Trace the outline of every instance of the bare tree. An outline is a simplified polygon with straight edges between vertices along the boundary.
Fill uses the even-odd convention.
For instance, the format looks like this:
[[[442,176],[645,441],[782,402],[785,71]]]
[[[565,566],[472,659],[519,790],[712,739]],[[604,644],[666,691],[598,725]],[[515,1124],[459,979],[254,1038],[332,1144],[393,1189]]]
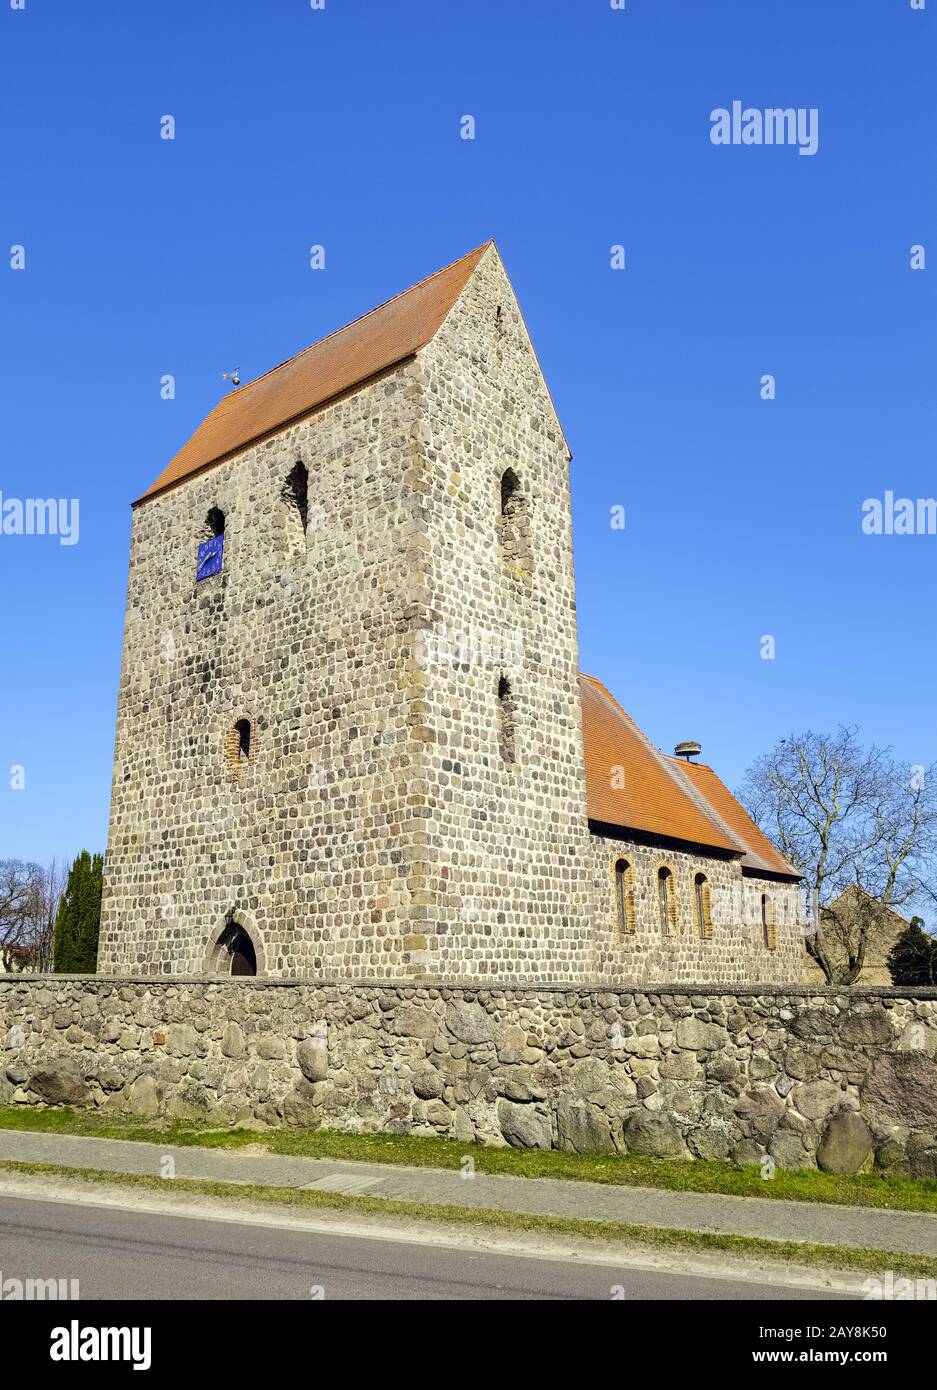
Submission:
[[[17,951],[27,945],[29,916],[34,890],[34,878],[37,866],[17,860],[1,860],[0,865],[0,962],[5,973],[12,969]]]
[[[6,973],[25,962],[34,971],[48,971],[51,967],[53,934],[56,914],[66,879],[65,870],[53,859],[48,867],[16,860],[0,860],[0,965]]]
[[[806,948],[830,984],[851,984],[863,969],[867,946],[882,917],[882,910],[934,895],[937,842],[937,771],[899,764],[888,749],[861,747],[856,728],[841,727],[835,735],[806,733],[784,739],[750,768],[738,793],[752,815],[804,878],[804,885],[816,907],[813,934],[805,937]]]
[[[53,859],[46,868],[36,866],[32,879],[32,890],[27,915],[27,939],[25,943],[29,951],[29,969],[42,973],[50,971],[52,967],[54,928],[59,905],[67,880],[67,869]]]

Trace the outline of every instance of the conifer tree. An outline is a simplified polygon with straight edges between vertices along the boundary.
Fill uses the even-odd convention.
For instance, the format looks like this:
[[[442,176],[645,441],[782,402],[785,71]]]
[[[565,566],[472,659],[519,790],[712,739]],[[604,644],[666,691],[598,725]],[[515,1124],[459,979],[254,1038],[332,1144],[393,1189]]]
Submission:
[[[103,855],[82,851],[71,866],[66,887],[56,919],[54,941],[54,970],[58,973],[94,973],[96,969],[103,872]]]
[[[888,965],[895,986],[933,986],[937,981],[937,940],[923,930],[923,923],[921,917],[914,917],[909,925],[895,943],[888,957]]]

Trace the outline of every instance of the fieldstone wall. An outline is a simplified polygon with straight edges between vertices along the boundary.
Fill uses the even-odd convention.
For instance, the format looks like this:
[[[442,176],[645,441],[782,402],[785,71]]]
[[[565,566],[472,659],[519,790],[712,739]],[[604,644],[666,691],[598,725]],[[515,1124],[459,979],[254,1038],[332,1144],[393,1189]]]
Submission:
[[[634,1153],[681,1159],[713,1158],[850,1172],[873,1166],[887,1173],[937,1177],[937,990],[869,990],[849,992],[793,986],[742,988],[660,985],[644,992],[618,987],[585,990],[533,985],[508,989],[445,984],[295,983],[287,981],[16,976],[0,979],[0,1103],[74,1105],[133,1115],[203,1120],[222,1125],[288,1125],[448,1136],[460,1141],[583,1152]]]

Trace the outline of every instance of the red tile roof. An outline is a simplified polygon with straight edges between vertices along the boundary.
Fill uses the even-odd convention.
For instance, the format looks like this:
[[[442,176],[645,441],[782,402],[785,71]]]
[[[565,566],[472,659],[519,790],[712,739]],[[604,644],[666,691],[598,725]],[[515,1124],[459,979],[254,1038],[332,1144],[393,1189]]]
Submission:
[[[427,344],[438,331],[491,242],[487,243],[259,377],[224,396],[140,500],[146,500],[358,386],[384,370],[408,358]]]
[[[692,763],[680,758],[670,758],[678,774],[689,778],[708,805],[711,813],[723,823],[744,848],[742,866],[800,877],[736,799],[711,767],[700,763]]]
[[[798,877],[710,767],[665,755],[656,748],[600,682],[583,674],[580,678],[587,789],[587,812],[590,820],[657,836],[680,840],[739,855],[743,868]]]

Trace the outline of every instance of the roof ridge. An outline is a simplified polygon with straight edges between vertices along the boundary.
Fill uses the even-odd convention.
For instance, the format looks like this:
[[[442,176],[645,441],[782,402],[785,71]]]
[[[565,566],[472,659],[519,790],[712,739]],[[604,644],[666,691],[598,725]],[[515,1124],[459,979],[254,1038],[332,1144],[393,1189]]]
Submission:
[[[593,677],[585,677],[594,683],[604,694],[609,701],[640,737],[649,750],[660,763],[664,764],[664,769],[671,776],[670,768],[665,765],[669,762],[681,763],[679,759],[665,753],[655,744],[641,727],[602,683]]]
[[[366,312],[349,321],[308,345],[249,381],[235,391],[229,393],[216,403],[215,409],[239,396],[264,379],[315,348],[320,347],[331,339],[360,323],[374,314],[386,308],[397,300],[426,284],[437,277],[449,271],[471,257],[485,251],[494,244],[494,240],[490,239],[449,263],[410,285]]]
[[[689,795],[712,822],[721,829],[730,841],[736,842],[742,838],[741,852],[758,857],[757,852],[731,827],[696,786],[686,769],[681,764],[678,775],[689,790]],[[675,763],[682,761],[675,758],[669,759]],[[706,769],[712,773],[711,768]]]
[[[684,765],[685,761],[681,756],[674,754],[670,754],[664,753],[661,749],[661,756],[678,765]],[[694,760],[692,766],[703,768],[713,773],[713,775],[717,775],[712,765],[702,763]]]
[[[681,766],[678,771],[668,764],[677,760],[664,753],[635,722],[631,720],[651,753],[667,775],[710,824],[726,838],[727,842],[735,846],[740,854],[744,854],[748,848],[744,843],[740,846],[737,842],[739,838],[723,819],[710,805],[708,801],[693,785],[689,776]]]
[[[605,685],[597,678],[580,672],[582,678],[591,682],[605,697],[608,701],[617,711],[622,716],[647,740],[647,737],[633,719]]]
[[[646,805],[631,799],[625,813],[638,819],[618,819],[616,806],[604,788],[590,786],[590,800],[607,815],[594,814],[594,819],[670,835],[665,820],[680,819],[683,833],[677,837],[692,840],[719,847],[739,857],[743,869],[795,878],[800,877],[711,765],[689,761],[661,751],[600,680],[580,672],[587,773],[589,779],[589,727],[603,724],[605,731],[592,733],[603,756],[615,758],[615,750],[626,748],[625,739],[644,762],[653,764],[653,786],[646,777],[637,794],[646,798]],[[665,790],[669,804],[664,805],[659,798]],[[713,839],[703,839],[703,829]]]
[[[741,840],[745,847],[747,856],[761,865],[765,869],[777,871],[770,858],[766,857],[764,847],[759,843],[762,839],[778,860],[786,865],[785,872],[789,871],[794,872],[792,866],[778,847],[750,813],[745,805],[729,787],[716,770],[708,765],[692,762],[689,766],[704,769],[726,796],[741,812],[745,819],[745,824],[738,830],[732,831],[736,838]],[[694,780],[687,769],[684,774],[690,782]],[[707,792],[700,787],[700,794],[710,800]],[[756,838],[751,837],[754,830]]]

